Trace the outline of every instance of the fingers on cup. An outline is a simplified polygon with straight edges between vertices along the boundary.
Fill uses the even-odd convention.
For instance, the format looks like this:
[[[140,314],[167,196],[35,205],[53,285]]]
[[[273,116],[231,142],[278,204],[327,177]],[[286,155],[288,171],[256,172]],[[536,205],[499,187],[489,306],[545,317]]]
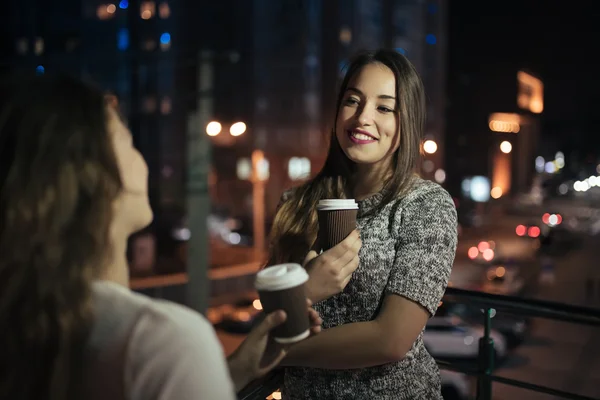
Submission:
[[[287,317],[286,313],[282,310],[277,310],[267,315],[267,316],[257,328],[257,332],[261,334],[261,335],[265,335],[274,328],[285,322]]]

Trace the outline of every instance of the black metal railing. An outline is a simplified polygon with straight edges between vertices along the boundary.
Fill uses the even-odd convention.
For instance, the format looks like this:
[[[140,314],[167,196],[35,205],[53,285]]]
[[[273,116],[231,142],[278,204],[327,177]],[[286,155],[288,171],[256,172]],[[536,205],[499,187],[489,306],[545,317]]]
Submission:
[[[483,310],[484,335],[480,340],[477,367],[472,368],[436,359],[440,368],[454,371],[476,377],[477,381],[476,400],[492,400],[492,383],[495,382],[536,392],[574,400],[599,400],[587,396],[526,382],[493,375],[494,363],[494,344],[490,335],[492,322],[492,314],[493,310],[531,318],[542,318],[595,327],[600,327],[600,310],[591,308],[546,301],[491,294],[454,288],[448,288],[444,297],[444,301],[477,307]],[[244,389],[237,397],[242,400],[263,400],[281,387],[283,382],[283,372],[279,370],[260,380],[254,382]]]

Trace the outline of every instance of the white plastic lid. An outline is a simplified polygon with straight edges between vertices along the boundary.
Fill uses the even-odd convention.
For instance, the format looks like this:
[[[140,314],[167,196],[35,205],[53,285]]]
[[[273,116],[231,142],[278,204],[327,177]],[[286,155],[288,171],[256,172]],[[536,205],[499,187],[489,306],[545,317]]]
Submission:
[[[358,205],[354,199],[324,199],[320,200],[317,206],[317,210],[337,210],[354,209],[358,209]]]
[[[256,274],[255,287],[257,290],[272,291],[282,290],[297,286],[306,282],[309,278],[307,273],[301,265],[292,263],[269,266]]]

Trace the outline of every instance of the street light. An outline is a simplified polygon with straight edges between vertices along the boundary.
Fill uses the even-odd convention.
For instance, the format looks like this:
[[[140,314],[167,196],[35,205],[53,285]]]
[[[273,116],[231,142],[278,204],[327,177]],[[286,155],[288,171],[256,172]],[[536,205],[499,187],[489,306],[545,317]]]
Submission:
[[[216,121],[212,121],[207,124],[206,131],[207,135],[212,137],[216,137],[220,134],[222,130],[222,126],[220,122]],[[246,124],[243,122],[236,122],[230,126],[229,131],[232,137],[236,137],[240,136],[246,132],[247,128]]]
[[[431,140],[426,140],[423,144],[423,150],[426,152],[424,153],[433,154],[437,151],[437,144],[435,141]]]
[[[235,137],[242,135],[246,130],[246,124],[242,122],[235,122],[230,128],[230,134]]]
[[[254,150],[251,157],[252,169],[251,179],[253,191],[253,233],[255,258],[260,259],[265,249],[265,190],[266,182],[269,178],[269,164],[263,152],[259,150]]]
[[[500,145],[500,149],[503,153],[507,154],[511,152],[512,150],[512,146],[510,142],[508,141],[503,141]]]
[[[503,194],[503,192],[502,188],[498,187],[495,187],[491,189],[490,194],[493,199],[499,199]]]
[[[207,135],[212,136],[212,137],[216,136],[221,132],[222,128],[221,124],[216,121],[212,121],[207,124],[206,131]]]

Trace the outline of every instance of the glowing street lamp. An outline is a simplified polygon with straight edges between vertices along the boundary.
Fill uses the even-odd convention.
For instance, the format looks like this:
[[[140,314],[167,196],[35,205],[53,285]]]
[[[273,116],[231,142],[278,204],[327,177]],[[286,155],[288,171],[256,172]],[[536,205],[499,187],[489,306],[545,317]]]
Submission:
[[[206,132],[208,136],[215,137],[221,133],[223,128],[221,123],[217,121],[212,121],[207,124],[206,128]],[[230,126],[229,131],[232,137],[236,137],[240,136],[246,132],[247,128],[246,124],[243,122],[236,122]]]
[[[230,133],[231,135],[236,137],[242,135],[246,130],[246,124],[243,122],[235,122],[230,128]]]
[[[216,136],[221,132],[222,128],[221,124],[216,121],[212,121],[207,124],[206,131],[207,135],[212,136],[212,137]]]
[[[430,154],[434,154],[437,150],[437,144],[435,141],[431,140],[426,140],[423,144],[423,149],[425,153]]]
[[[512,144],[508,141],[503,141],[500,145],[500,149],[503,153],[507,154],[511,152],[512,150]]]

